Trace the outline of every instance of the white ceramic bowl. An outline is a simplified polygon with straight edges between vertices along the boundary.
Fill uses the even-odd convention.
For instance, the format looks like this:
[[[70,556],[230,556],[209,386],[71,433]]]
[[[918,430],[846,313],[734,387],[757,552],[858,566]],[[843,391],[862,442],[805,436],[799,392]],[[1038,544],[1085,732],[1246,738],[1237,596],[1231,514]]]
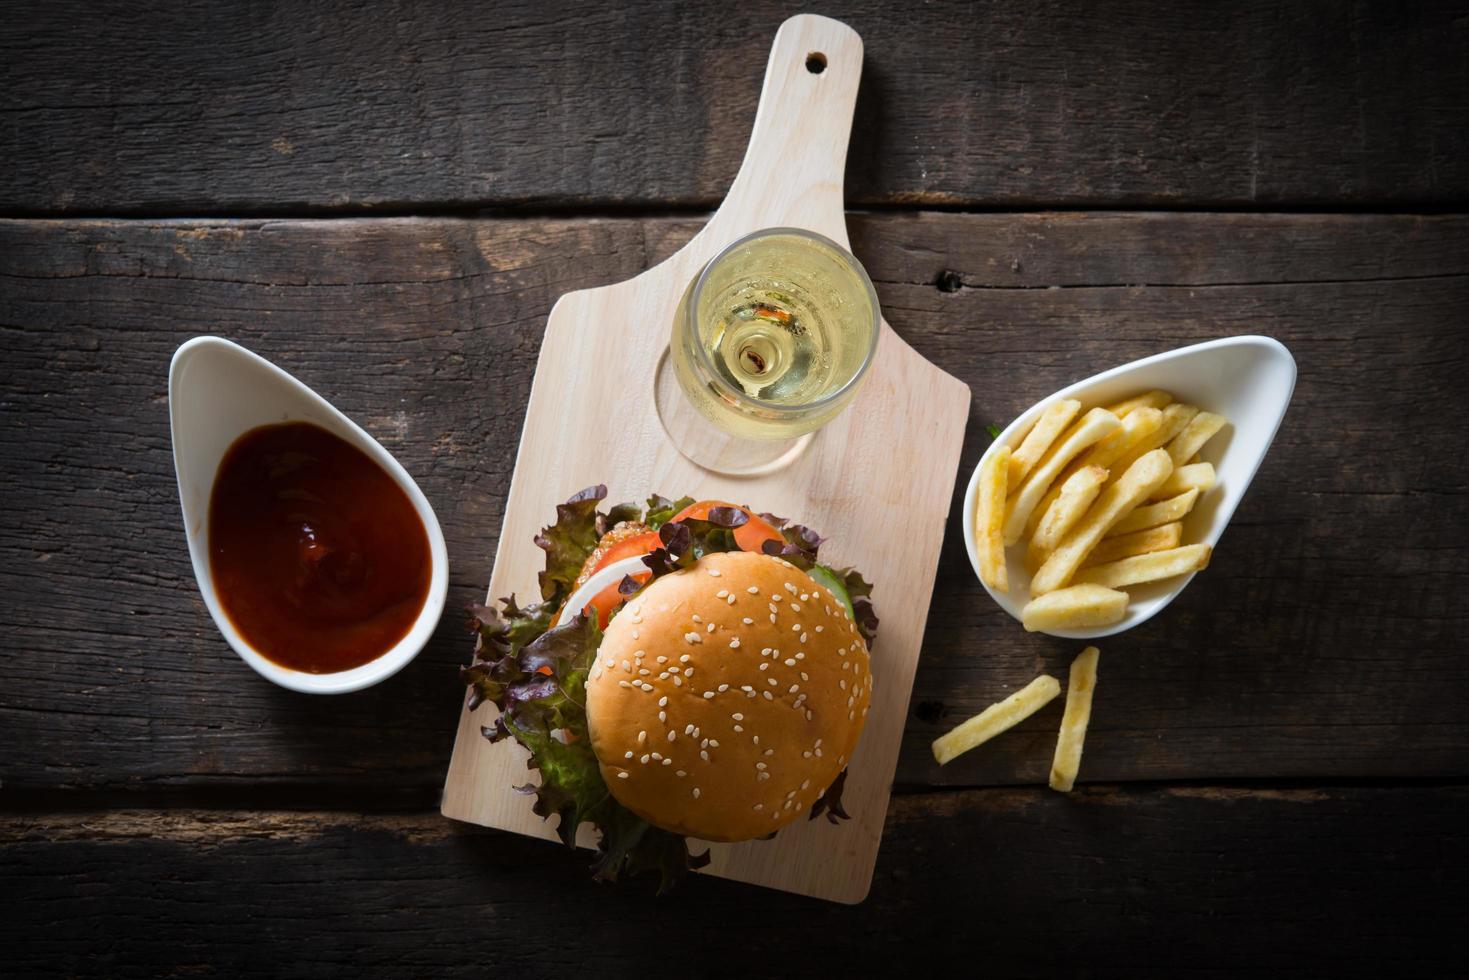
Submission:
[[[291,690],[321,694],[347,693],[373,685],[396,673],[416,656],[436,629],[447,595],[448,561],[443,535],[435,514],[418,486],[391,454],[351,420],[293,376],[241,346],[217,337],[199,337],[180,345],[170,362],[169,401],[173,451],[186,534],[195,576],[206,605],[222,635],[243,660],[264,677]],[[413,626],[401,641],[374,660],[351,670],[317,675],[287,668],[265,658],[248,644],[224,614],[212,581],[208,552],[210,494],[221,459],[236,438],[257,426],[290,421],[313,422],[363,451],[389,474],[407,495],[423,523],[430,545],[431,571],[428,596]]]
[[[987,450],[970,478],[963,505],[963,530],[969,558],[978,577],[979,565],[974,543],[975,498],[983,460],[1031,424],[1048,405],[1064,397],[1080,401],[1084,411],[1154,389],[1170,391],[1175,398],[1227,417],[1228,425],[1204,446],[1199,459],[1214,464],[1217,481],[1183,520],[1183,542],[1216,545],[1270,447],[1290,401],[1296,378],[1296,365],[1289,351],[1279,341],[1263,336],[1239,336],[1189,346],[1122,365],[1072,385],[1037,404],[1014,420]],[[1119,623],[1095,629],[1044,631],[1053,636],[1087,640],[1112,635],[1142,624],[1166,607],[1193,580],[1193,574],[1125,588],[1130,598],[1127,614]],[[999,593],[985,586],[991,597],[1017,621],[1028,599],[1030,577],[1024,566],[1022,544],[1007,549],[1009,593]]]

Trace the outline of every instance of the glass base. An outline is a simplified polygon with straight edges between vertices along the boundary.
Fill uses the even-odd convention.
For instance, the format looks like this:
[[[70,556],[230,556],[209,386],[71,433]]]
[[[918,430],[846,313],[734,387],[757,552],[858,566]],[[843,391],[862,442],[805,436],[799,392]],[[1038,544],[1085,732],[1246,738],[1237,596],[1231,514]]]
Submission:
[[[688,460],[709,471],[732,476],[758,476],[777,471],[797,459],[814,437],[809,433],[792,439],[774,440],[750,440],[733,437],[717,427],[693,407],[678,381],[669,351],[665,348],[655,372],[655,403],[660,421],[672,445]]]

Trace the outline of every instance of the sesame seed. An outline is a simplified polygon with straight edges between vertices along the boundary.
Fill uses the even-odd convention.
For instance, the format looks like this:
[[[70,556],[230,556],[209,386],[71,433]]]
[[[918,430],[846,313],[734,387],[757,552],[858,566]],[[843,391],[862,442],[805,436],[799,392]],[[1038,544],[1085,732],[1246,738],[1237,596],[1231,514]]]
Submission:
[[[666,680],[670,675],[668,671],[662,671],[658,676],[658,680]]]
[[[658,720],[662,723],[666,723],[666,711],[659,710],[658,715]]]
[[[619,686],[625,688],[630,688],[631,684],[625,680],[619,680]]]
[[[741,622],[745,625],[753,625],[754,620],[748,617],[743,617]]]
[[[848,670],[852,664],[848,661],[844,661],[842,664],[840,670],[844,671]]]
[[[799,603],[792,602],[789,608],[793,611],[799,611],[801,607],[800,607]]]
[[[772,748],[767,748],[762,754],[767,757],[773,756],[775,750]]]
[[[773,603],[768,603],[769,610],[773,613],[778,612],[778,607]]]
[[[795,656],[795,660],[801,660],[805,659],[805,653],[798,651]]]
[[[773,701],[773,696],[769,690],[762,692],[764,697],[768,701]]]
[[[784,588],[793,595],[797,594],[798,590],[796,586],[793,583],[787,582],[782,584]]]
[[[715,631],[717,625],[711,622],[707,624],[707,632],[711,633]]]
[[[675,686],[682,686],[683,681],[682,677],[678,676],[674,676],[673,681]]]
[[[808,722],[813,720],[813,712],[808,709],[805,713],[805,718]]]
[[[639,676],[648,676],[652,673],[648,668],[640,668],[638,672]]]
[[[667,766],[671,765],[673,760],[671,758],[665,757],[661,763],[663,766]]]
[[[600,679],[603,673],[603,668],[599,665],[593,670],[593,679]]]
[[[864,706],[861,713],[864,718],[867,714],[870,706]]]
[[[850,710],[848,716],[849,720],[855,720],[855,712]]]
[[[744,730],[743,726],[736,724],[733,727],[733,731],[736,733],[742,733]]]
[[[721,573],[718,569],[710,568],[707,573],[712,577],[720,577]]]
[[[696,632],[691,631],[685,634],[684,639],[691,644],[697,644],[702,642],[702,637]]]
[[[775,678],[767,678],[767,683],[772,686],[776,686],[778,682]]]
[[[658,704],[661,707],[665,707],[668,702],[668,697],[665,695],[660,698]]]
[[[625,659],[621,663],[622,670],[627,673],[631,673],[632,670],[630,662]]]
[[[783,805],[783,809],[787,809],[787,810],[792,808],[793,804],[792,800],[787,799]]]
[[[697,614],[693,614],[692,619],[693,623],[699,624],[703,623],[703,619]]]
[[[797,661],[793,658],[788,658],[783,661],[784,665],[790,667],[794,667]]]
[[[809,676],[803,671],[798,673],[800,677],[803,682],[809,681]]]
[[[840,755],[838,759],[839,765],[845,765],[846,761],[845,755]]]
[[[717,739],[709,739],[709,747],[714,748],[718,748],[720,744]]]
[[[743,714],[738,712],[734,712],[731,716],[733,720],[738,721],[742,721],[744,718]]]
[[[752,698],[756,697],[756,692],[751,688],[747,687],[743,689],[747,691],[747,698]]]
[[[758,746],[760,742],[759,736],[755,735],[753,738],[753,744]]]
[[[722,589],[716,595],[716,597],[721,599],[725,598],[729,595],[729,591]]]
[[[625,752],[624,757],[626,759],[630,759],[634,757],[634,752],[630,750]]]
[[[818,624],[815,628],[815,633],[822,633],[824,630],[824,626]]]
[[[657,664],[666,664],[668,657],[659,655],[656,659]]]
[[[775,623],[778,617],[773,613],[769,617],[770,623]]]
[[[796,794],[797,790],[791,790],[786,795],[786,799],[792,799]]]
[[[792,684],[788,691],[788,692],[793,694],[799,691],[799,684]]]
[[[720,694],[726,692],[729,688],[729,684],[722,684],[718,686],[717,690]]]
[[[701,742],[701,748],[707,748],[710,744],[710,739],[704,738]]]
[[[757,774],[757,780],[765,780],[770,778],[770,773],[766,772],[761,772]]]
[[[691,723],[686,726],[684,733],[686,735],[691,735],[694,730],[694,725]]]
[[[758,595],[759,591],[758,587],[754,586],[747,587],[747,593],[752,594]]]
[[[839,679],[839,688],[844,691],[847,689],[847,684],[845,679]]]
[[[814,750],[814,755],[818,758],[822,758],[822,750],[818,748]]]
[[[687,663],[691,659],[691,655],[685,654],[681,655],[679,659],[681,663]]]
[[[711,699],[715,696],[715,692],[711,691],[705,691],[702,695],[704,699]]]
[[[800,636],[800,642],[804,643],[807,642],[808,637],[808,633],[802,632]]]
[[[641,764],[646,764],[649,760],[650,756],[647,754],[643,754],[639,760]]]
[[[798,623],[792,626],[792,632],[801,632],[801,625]]]
[[[700,790],[697,786],[692,789],[692,795],[694,799],[698,799],[700,796]]]
[[[801,790],[805,790],[809,788],[810,784],[810,779],[805,779],[802,783],[800,787]]]
[[[700,750],[700,756],[703,761],[708,762],[709,760],[709,756],[707,750]]]
[[[757,803],[752,806],[752,810],[759,811],[763,809],[763,804]]]
[[[648,693],[652,693],[656,689],[649,683],[644,682],[641,686],[644,691]]]
[[[747,692],[752,692],[753,688],[749,685],[742,685],[740,690]]]
[[[775,593],[770,596],[772,602],[777,602],[783,599],[784,597],[778,593]]]
[[[647,738],[647,733],[644,729],[638,732],[637,741],[640,746],[645,743]]]
[[[622,771],[618,773],[618,778],[625,779],[629,778],[629,773],[626,771]]]
[[[809,599],[809,593],[801,593],[799,597],[803,602]]]
[[[761,653],[762,656],[768,656],[772,653],[772,649],[767,647],[768,648],[762,648]]]
[[[676,732],[670,730],[667,734],[667,741],[672,742],[676,739]]]
[[[687,773],[683,769],[679,769],[675,771],[676,778],[682,778],[686,777]]]
[[[767,764],[763,762],[757,762],[755,765],[758,770],[763,771],[768,768]]]
[[[808,750],[807,751],[803,751],[802,756],[804,758],[811,758],[812,752]]]

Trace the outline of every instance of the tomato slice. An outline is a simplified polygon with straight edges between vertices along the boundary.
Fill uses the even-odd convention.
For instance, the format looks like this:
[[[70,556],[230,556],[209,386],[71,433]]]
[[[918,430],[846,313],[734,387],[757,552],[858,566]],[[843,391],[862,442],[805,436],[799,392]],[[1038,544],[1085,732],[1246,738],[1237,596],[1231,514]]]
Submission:
[[[710,510],[716,507],[728,507],[742,510],[749,518],[746,524],[734,530],[735,543],[744,551],[761,553],[763,543],[768,539],[783,545],[784,539],[777,529],[747,508],[717,500],[707,500],[698,502],[686,508],[673,518],[674,521],[690,518],[707,521]]]
[[[657,532],[650,531],[621,540],[609,547],[589,573],[593,574],[615,562],[650,553],[662,545]],[[614,583],[595,595],[590,604],[598,613],[599,626],[605,630],[613,611],[626,599],[618,590],[619,583]],[[646,583],[652,573],[641,573],[631,576],[640,583]]]

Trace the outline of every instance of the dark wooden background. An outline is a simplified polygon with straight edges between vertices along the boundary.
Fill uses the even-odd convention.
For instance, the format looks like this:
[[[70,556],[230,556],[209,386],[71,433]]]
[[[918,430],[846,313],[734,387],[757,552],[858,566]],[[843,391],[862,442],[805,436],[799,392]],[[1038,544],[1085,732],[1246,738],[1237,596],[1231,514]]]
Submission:
[[[974,389],[963,477],[989,442],[983,427],[1102,367],[1202,339],[1253,331],[1277,337],[1295,352],[1301,376],[1284,428],[1205,576],[1146,627],[1106,641],[1080,790],[1066,798],[1043,787],[1061,705],[940,771],[926,749],[933,736],[1043,671],[1062,672],[1080,645],[1026,634],[983,596],[950,521],[876,881],[866,904],[850,909],[707,879],[657,901],[645,881],[596,887],[576,854],[443,820],[436,809],[461,693],[454,672],[471,648],[454,609],[483,595],[546,311],[563,291],[626,279],[688,239],[736,172],[772,35],[793,4],[90,4],[8,3],[0,20],[0,609],[0,974],[807,975],[934,970],[1046,976],[1440,975],[1469,911],[1469,667],[1462,640],[1469,617],[1469,488],[1464,457],[1469,335],[1469,8],[1453,3],[833,3],[818,8],[862,32],[867,55],[848,165],[851,236],[897,332]],[[167,425],[167,360],[180,341],[205,332],[232,337],[294,372],[362,423],[416,475],[442,520],[452,560],[450,612],[419,659],[379,688],[334,699],[296,695],[262,682],[224,645],[196,594],[181,530]]]

